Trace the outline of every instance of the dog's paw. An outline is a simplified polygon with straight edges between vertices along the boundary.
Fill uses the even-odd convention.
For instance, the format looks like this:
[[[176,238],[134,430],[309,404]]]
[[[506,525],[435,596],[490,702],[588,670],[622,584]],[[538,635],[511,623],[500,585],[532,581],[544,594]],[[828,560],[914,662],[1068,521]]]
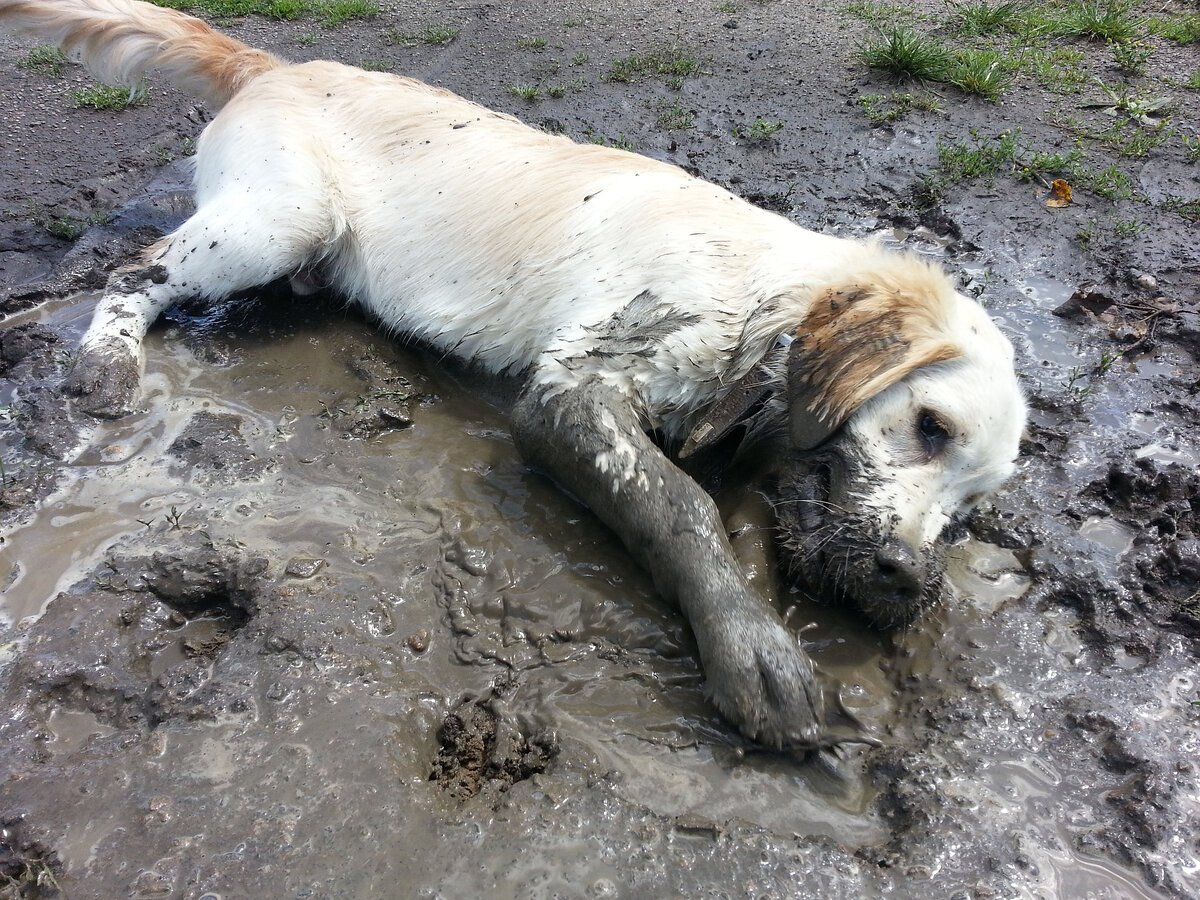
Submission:
[[[778,750],[809,750],[827,746],[838,741],[826,734],[824,723],[824,694],[817,680],[812,662],[792,634],[771,616],[765,614],[727,624],[718,634],[698,637],[710,697],[715,706],[749,738],[768,748]]]
[[[108,340],[81,347],[63,383],[63,392],[74,398],[74,405],[82,411],[99,418],[113,419],[122,417],[135,410],[139,394],[139,368],[137,360],[124,344],[116,340]]]

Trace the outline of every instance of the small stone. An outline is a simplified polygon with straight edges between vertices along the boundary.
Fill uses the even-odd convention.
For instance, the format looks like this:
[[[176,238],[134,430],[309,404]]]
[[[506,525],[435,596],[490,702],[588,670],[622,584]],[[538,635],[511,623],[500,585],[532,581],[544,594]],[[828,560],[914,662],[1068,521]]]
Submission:
[[[301,578],[310,578],[316,575],[326,564],[325,560],[321,559],[294,557],[288,561],[285,570],[285,574],[292,577]]]
[[[425,628],[411,634],[407,637],[406,642],[413,651],[418,653],[423,652],[428,649],[431,641],[431,634]]]

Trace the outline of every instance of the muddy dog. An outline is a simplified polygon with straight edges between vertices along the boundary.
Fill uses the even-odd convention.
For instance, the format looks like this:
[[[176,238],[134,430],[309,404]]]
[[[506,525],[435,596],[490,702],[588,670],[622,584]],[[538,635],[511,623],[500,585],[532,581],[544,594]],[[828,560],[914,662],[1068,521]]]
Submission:
[[[81,409],[101,417],[121,417],[137,404],[142,336],[162,310],[183,298],[212,299],[288,277],[299,296],[324,286],[358,302],[389,330],[521,382],[512,429],[527,462],[544,469],[610,525],[691,623],[713,702],[745,735],[771,748],[812,748],[832,743],[810,658],[739,569],[712,499],[650,439],[688,455],[742,429],[780,447],[776,497],[785,565],[812,591],[848,598],[884,627],[907,622],[941,592],[941,547],[949,525],[1010,475],[1025,414],[1009,344],[984,312],[932,265],[864,243],[815,234],[665,163],[544,133],[420,81],[324,62],[293,65],[227,37],[187,15],[132,0],[0,0],[0,20],[65,48],[106,82],[131,84],[151,68],[220,109],[199,140],[195,175],[196,214],[110,279],[65,385]]]

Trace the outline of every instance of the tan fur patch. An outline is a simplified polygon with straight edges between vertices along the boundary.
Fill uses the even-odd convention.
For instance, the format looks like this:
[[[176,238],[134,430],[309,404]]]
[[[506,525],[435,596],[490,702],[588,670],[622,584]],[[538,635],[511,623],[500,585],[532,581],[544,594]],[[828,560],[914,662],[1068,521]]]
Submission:
[[[946,335],[953,289],[943,274],[917,259],[876,273],[858,274],[852,282],[827,289],[814,300],[798,330],[788,358],[793,403],[799,400],[829,427],[836,428],[866,401],[919,367],[961,356],[961,349]]]

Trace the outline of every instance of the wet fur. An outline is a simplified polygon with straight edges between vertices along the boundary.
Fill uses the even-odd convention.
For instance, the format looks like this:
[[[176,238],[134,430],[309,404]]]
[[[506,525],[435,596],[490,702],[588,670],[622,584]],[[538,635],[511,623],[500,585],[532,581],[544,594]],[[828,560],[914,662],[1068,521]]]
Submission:
[[[776,498],[791,570],[820,588],[854,597],[879,623],[908,621],[941,585],[937,548],[948,523],[1009,475],[1025,410],[1012,371],[1011,347],[977,305],[959,295],[937,267],[872,245],[813,233],[669,165],[611,148],[575,144],[415,80],[326,62],[292,65],[220,34],[182,14],[127,0],[0,0],[0,21],[63,45],[108,80],[133,82],[149,67],[222,108],[197,143],[195,215],[109,283],[66,386],[83,410],[118,417],[137,406],[142,337],[163,308],[192,296],[211,300],[290,276],[298,297],[324,286],[356,300],[390,330],[526,384],[514,418],[518,443],[621,534],[693,623],[715,703],[750,736],[773,746],[821,746],[823,708],[805,655],[740,575],[711,501],[643,437],[652,429],[675,447],[742,380],[762,373],[772,392],[756,424],[784,445]],[[916,562],[916,589],[880,582],[877,546],[904,545]],[[913,431],[927,406],[953,431],[949,452],[925,454]],[[835,437],[811,454],[805,440],[813,421]],[[794,337],[793,353],[773,351],[781,335]]]

